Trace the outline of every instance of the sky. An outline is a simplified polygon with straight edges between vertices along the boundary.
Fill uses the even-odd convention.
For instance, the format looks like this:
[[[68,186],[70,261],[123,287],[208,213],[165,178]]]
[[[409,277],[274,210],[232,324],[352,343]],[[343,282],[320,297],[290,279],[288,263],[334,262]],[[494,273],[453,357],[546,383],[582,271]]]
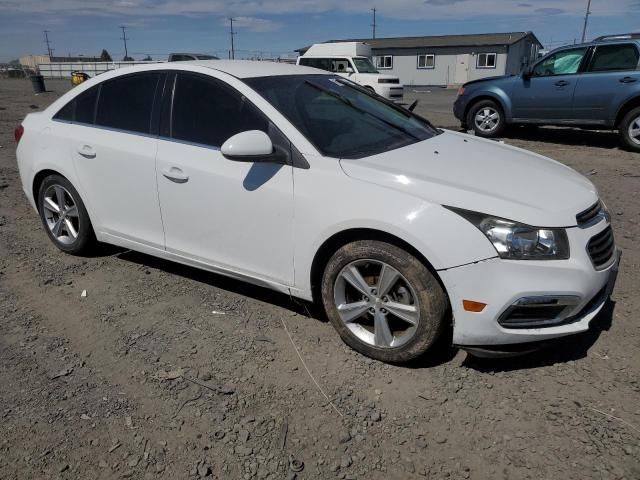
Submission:
[[[580,40],[587,0],[251,0],[0,0],[0,62],[5,62],[23,55],[46,53],[43,30],[48,30],[54,55],[98,55],[105,47],[115,60],[124,57],[121,25],[127,26],[128,54],[138,60],[149,54],[155,59],[165,59],[169,52],[189,52],[210,53],[227,58],[230,47],[229,17],[234,17],[236,58],[258,56],[293,56],[296,48],[331,39],[371,37],[372,8],[376,7],[376,37],[533,31],[547,49]],[[592,0],[587,39],[606,34],[640,31],[640,0]]]

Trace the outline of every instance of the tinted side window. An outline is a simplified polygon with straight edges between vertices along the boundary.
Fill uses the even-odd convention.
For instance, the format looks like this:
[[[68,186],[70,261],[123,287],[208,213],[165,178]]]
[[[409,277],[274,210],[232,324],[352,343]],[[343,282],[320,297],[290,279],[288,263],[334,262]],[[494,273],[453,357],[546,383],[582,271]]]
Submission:
[[[98,105],[96,120],[97,125],[135,132],[144,133],[150,133],[152,109],[157,86],[160,75],[156,73],[145,73],[122,77],[107,81],[102,84]]]
[[[535,66],[533,73],[535,77],[560,75],[573,74],[577,73],[580,67],[583,58],[587,51],[587,47],[561,51],[547,57]]]
[[[96,86],[79,95],[65,105],[53,118],[58,120],[69,121],[73,121],[92,124],[94,121],[94,116],[97,97],[100,86]]]
[[[92,124],[94,123],[96,103],[100,86],[96,86],[78,96],[75,101],[76,105],[75,110],[75,115],[74,119],[76,122]]]
[[[75,99],[66,104],[63,108],[59,110],[53,118],[58,120],[69,121],[73,121],[74,110],[75,106]]]
[[[216,80],[193,75],[178,74],[176,81],[173,105],[172,130],[171,135],[176,139],[210,146],[219,147],[230,137],[243,131],[252,130],[260,130],[268,133],[268,123],[265,117],[243,96],[238,92]]]
[[[591,64],[590,71],[596,72],[626,70],[635,70],[638,66],[639,54],[637,49],[633,45],[627,44],[625,45],[614,45],[598,46],[593,56]]]
[[[332,63],[331,59],[323,58],[301,58],[300,65],[316,68],[328,71],[332,71]]]

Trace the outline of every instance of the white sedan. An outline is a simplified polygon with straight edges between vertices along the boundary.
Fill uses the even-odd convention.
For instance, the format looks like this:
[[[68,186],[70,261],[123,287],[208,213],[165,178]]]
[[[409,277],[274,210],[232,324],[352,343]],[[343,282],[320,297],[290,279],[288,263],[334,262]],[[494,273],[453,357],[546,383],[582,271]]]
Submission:
[[[265,62],[201,61],[138,66],[109,72],[79,85],[42,112],[29,114],[16,130],[18,163],[24,191],[38,213],[52,242],[65,253],[85,254],[98,240],[241,279],[304,299],[321,302],[342,340],[361,353],[383,361],[404,362],[425,353],[442,337],[473,352],[515,352],[549,339],[586,331],[612,290],[619,259],[607,210],[589,180],[555,161],[510,146],[435,128],[425,119],[371,94],[346,79],[310,68]]]

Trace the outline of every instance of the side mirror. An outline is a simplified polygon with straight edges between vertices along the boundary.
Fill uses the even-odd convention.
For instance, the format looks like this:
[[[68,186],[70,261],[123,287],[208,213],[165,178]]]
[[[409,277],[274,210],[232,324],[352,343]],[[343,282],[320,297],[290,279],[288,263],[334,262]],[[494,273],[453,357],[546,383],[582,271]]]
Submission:
[[[345,70],[347,74],[351,75],[351,74],[355,73],[353,68],[349,66],[345,68],[347,69]]]
[[[275,148],[270,138],[265,132],[257,130],[251,130],[242,132],[232,136],[224,142],[221,148],[221,152],[224,157],[230,160],[242,162],[261,162],[284,163],[287,154]]]
[[[521,74],[523,79],[528,79],[532,77],[533,71],[533,67],[529,65],[523,69],[522,74]]]

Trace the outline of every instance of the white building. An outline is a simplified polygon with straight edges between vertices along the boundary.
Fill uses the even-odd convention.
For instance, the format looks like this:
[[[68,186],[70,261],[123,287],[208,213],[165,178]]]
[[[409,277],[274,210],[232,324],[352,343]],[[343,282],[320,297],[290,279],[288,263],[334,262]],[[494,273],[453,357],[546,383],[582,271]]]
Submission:
[[[454,85],[481,78],[519,73],[522,69],[536,59],[542,45],[532,32],[512,32],[506,33],[405,37],[365,39],[333,40],[329,42],[365,42],[370,44],[376,66],[380,71],[397,75],[405,85]],[[295,50],[302,55],[309,46]]]

